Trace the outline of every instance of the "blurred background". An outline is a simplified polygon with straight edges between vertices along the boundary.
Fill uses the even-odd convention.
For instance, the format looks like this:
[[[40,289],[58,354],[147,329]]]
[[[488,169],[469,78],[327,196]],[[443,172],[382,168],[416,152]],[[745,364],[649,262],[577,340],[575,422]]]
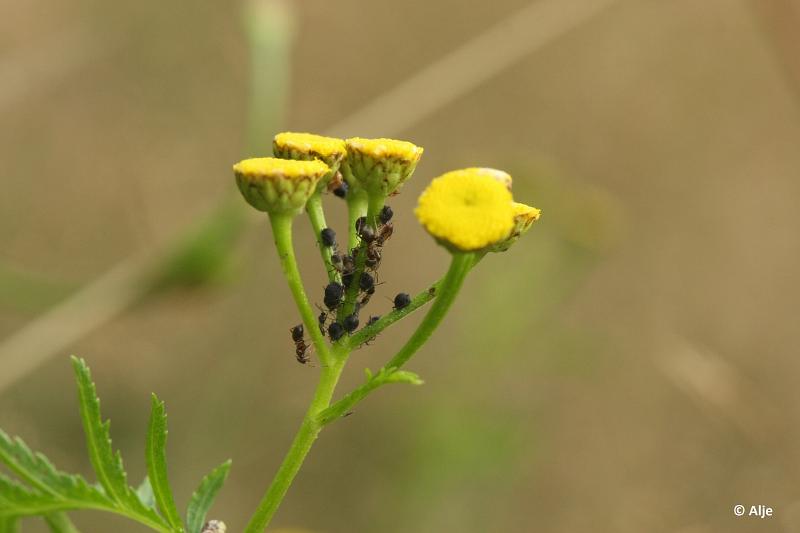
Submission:
[[[230,166],[245,156],[267,154],[273,133],[284,129],[350,136],[392,136],[426,147],[418,172],[393,201],[396,233],[386,248],[374,313],[385,313],[395,292],[419,292],[443,273],[449,257],[417,225],[411,209],[430,178],[452,168],[492,165],[513,174],[515,198],[543,209],[543,219],[508,253],[489,257],[473,272],[445,324],[409,366],[427,381],[423,388],[386,387],[322,434],[272,525],[278,532],[657,532],[800,531],[800,434],[798,307],[794,283],[800,264],[796,202],[800,192],[800,3],[796,0],[497,0],[491,3],[358,1],[240,2],[53,0],[1,1],[0,34],[0,427],[43,451],[62,469],[89,474],[68,355],[80,354],[90,363],[115,439],[135,483],[144,476],[143,443],[151,390],[166,400],[170,419],[170,473],[182,508],[204,472],[232,457],[233,471],[211,515],[240,531],[277,468],[305,409],[319,369],[297,365],[287,329],[297,322],[265,221],[237,198]],[[389,358],[420,318],[416,314],[353,355],[340,391],[346,391]],[[325,278],[307,222],[298,219],[296,242],[307,288],[319,302]],[[145,531],[136,525],[107,515],[75,513],[83,531]],[[775,507],[770,520],[734,519],[733,504]],[[343,204],[331,196],[325,204],[335,229],[345,234]],[[34,519],[24,531],[44,531]]]

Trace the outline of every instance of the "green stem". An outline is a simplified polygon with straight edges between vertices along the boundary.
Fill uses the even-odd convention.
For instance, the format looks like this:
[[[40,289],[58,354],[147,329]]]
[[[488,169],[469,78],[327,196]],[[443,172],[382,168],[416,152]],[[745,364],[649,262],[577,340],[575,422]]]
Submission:
[[[392,382],[391,375],[399,370],[421,347],[428,339],[441,322],[455,299],[467,274],[475,263],[476,257],[474,253],[454,253],[449,270],[439,284],[438,294],[434,303],[415,331],[406,343],[397,353],[381,370],[365,383],[329,407],[320,417],[320,423],[326,424],[342,416],[351,410],[353,406],[382,384]]]
[[[331,366],[322,368],[318,385],[309,408],[290,448],[272,482],[243,533],[262,533],[273,517],[304,460],[318,436],[322,426],[318,421],[319,415],[330,403],[332,396],[345,364],[345,357],[336,357]]]
[[[321,234],[322,230],[328,227],[326,222],[322,203],[321,192],[317,190],[308,201],[306,206],[306,210],[313,229],[323,263],[328,275],[329,281],[340,281],[340,274],[333,266],[331,259],[333,252],[331,247],[323,245],[321,238]]]
[[[419,293],[413,297],[409,305],[401,309],[395,309],[383,316],[377,321],[370,325],[363,328],[350,337],[349,344],[350,348],[354,349],[373,339],[385,329],[400,320],[404,318],[437,297],[440,288],[446,277],[443,277],[433,284],[427,289]],[[470,270],[476,266],[485,255],[485,253],[476,253],[469,268]]]
[[[80,533],[65,513],[51,513],[45,515],[43,517],[53,533]]]
[[[406,343],[389,362],[385,367],[392,368],[400,368],[411,358],[428,339],[441,322],[447,312],[454,301],[466,276],[473,264],[474,258],[474,253],[453,253],[450,267],[441,284],[436,300],[418,327]]]
[[[293,216],[289,214],[278,214],[270,213],[270,219],[275,243],[280,259],[282,269],[302,319],[306,331],[310,336],[323,365],[330,365],[332,362],[330,350],[320,330],[313,310],[307,298],[297,264],[292,243],[292,230]]]
[[[357,219],[366,214],[368,202],[366,193],[363,189],[351,188],[347,195],[348,213],[348,254],[351,249],[358,247],[359,239],[355,227],[355,223]]]
[[[360,289],[360,278],[364,271],[367,257],[367,244],[359,241],[358,248],[358,252],[355,258],[355,268],[350,286],[346,290],[345,298],[340,310],[339,319],[343,318],[354,312]],[[368,206],[366,216],[367,222],[373,229],[377,230],[377,219],[385,203],[385,196],[382,194],[369,194],[368,199]],[[355,232],[355,223],[353,221],[351,229]]]

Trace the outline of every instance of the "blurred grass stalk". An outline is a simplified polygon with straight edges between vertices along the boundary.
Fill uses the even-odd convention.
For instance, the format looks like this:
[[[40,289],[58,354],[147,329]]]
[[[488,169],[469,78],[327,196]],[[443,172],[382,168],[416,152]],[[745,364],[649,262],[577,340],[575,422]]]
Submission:
[[[0,343],[0,392],[34,370],[52,356],[97,328],[119,316],[144,298],[174,287],[200,287],[219,280],[230,268],[237,240],[246,227],[248,212],[231,193],[212,213],[181,233],[165,248],[142,252],[126,259]],[[293,15],[287,0],[248,0],[243,7],[245,29],[251,55],[246,153],[259,153],[270,148],[267,142],[281,123],[287,90]]]

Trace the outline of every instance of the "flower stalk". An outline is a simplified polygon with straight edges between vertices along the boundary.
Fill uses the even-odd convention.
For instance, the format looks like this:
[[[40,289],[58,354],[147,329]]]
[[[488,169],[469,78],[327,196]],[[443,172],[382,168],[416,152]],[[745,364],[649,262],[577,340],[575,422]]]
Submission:
[[[415,214],[425,228],[451,255],[451,263],[444,277],[413,298],[403,293],[396,295],[394,309],[382,318],[370,319],[359,331],[359,314],[375,291],[374,278],[380,265],[381,251],[392,232],[392,209],[385,209],[386,198],[397,191],[413,173],[423,149],[405,141],[353,138],[346,141],[302,133],[283,133],[276,136],[273,145],[275,157],[247,160],[234,166],[237,183],[246,200],[257,209],[268,212],[281,266],[305,328],[292,328],[299,363],[306,363],[303,336],[307,331],[321,362],[319,382],[299,429],[285,457],[244,532],[259,533],[266,529],[324,425],[349,414],[354,406],[380,387],[390,383],[423,384],[419,376],[402,368],[417,353],[443,321],[470,270],[491,251],[506,251],[539,217],[538,209],[512,203],[510,175],[493,169],[471,168],[450,172],[434,180],[421,197]],[[334,392],[351,351],[372,340],[386,328],[435,299],[430,308],[408,340],[376,374],[366,370],[366,382],[333,403]],[[324,299],[326,309],[317,318],[306,294],[295,257],[292,239],[293,217],[304,210],[308,214],[329,280]],[[322,232],[327,226],[321,197],[338,168],[349,187],[346,198],[348,206],[348,248],[340,255],[330,243],[323,243]]]
[[[318,327],[314,312],[308,300],[297,264],[292,241],[293,216],[279,213],[270,213],[270,219],[275,245],[279,256],[282,269],[303,323],[311,338],[315,348],[323,365],[329,365],[333,362],[330,350]]]

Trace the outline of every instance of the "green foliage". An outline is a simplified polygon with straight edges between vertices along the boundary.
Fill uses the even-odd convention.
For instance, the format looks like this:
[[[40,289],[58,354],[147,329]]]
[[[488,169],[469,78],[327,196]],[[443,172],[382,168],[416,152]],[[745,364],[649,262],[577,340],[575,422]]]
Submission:
[[[0,517],[0,533],[19,533],[19,521],[17,517]]]
[[[80,533],[64,513],[52,513],[54,514],[45,515],[44,519],[52,533]]]
[[[79,475],[71,475],[58,470],[43,454],[34,452],[19,438],[12,438],[0,429],[0,460],[19,480],[0,473],[0,533],[16,532],[20,517],[42,515],[54,533],[78,533],[76,529],[61,511],[84,509],[103,510],[121,515],[164,533],[184,533],[185,529],[174,502],[174,498],[168,482],[165,448],[167,434],[165,406],[153,395],[146,451],[148,476],[136,491],[129,486],[121,455],[114,451],[110,436],[110,423],[102,419],[99,402],[89,369],[82,359],[72,358],[78,387],[80,408],[90,461],[100,484],[92,485]],[[193,497],[189,509],[189,518],[198,517],[202,521],[224,481],[230,466],[229,461],[209,474]]]
[[[164,404],[153,393],[151,415],[149,425],[146,448],[146,460],[149,479],[154,497],[160,511],[171,527],[178,531],[183,531],[183,526],[168,482],[165,447],[167,436],[166,413]]]
[[[224,279],[232,269],[232,261],[236,244],[246,227],[246,213],[239,205],[225,201],[195,228],[174,246],[158,264],[147,280],[149,293],[156,293],[175,288],[195,288],[205,286]]]
[[[189,503],[187,511],[187,525],[189,533],[200,533],[204,524],[207,513],[227,477],[232,462],[228,460],[204,477],[198,488],[193,494]]]

